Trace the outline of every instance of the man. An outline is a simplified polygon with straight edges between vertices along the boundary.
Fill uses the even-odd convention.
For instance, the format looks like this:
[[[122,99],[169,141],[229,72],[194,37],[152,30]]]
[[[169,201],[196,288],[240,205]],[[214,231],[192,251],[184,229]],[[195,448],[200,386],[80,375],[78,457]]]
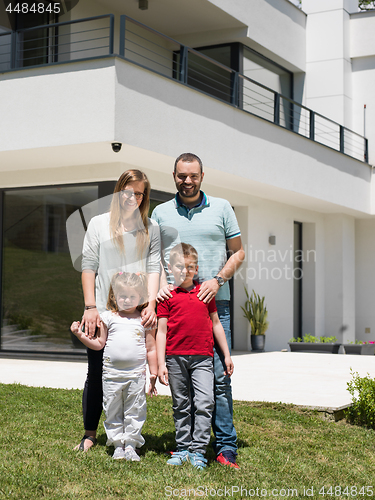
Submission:
[[[199,157],[190,153],[185,153],[176,158],[173,175],[178,193],[173,200],[157,206],[151,216],[160,226],[163,251],[164,267],[166,275],[158,296],[159,301],[171,297],[167,283],[172,283],[173,279],[168,274],[169,253],[171,248],[179,242],[189,243],[197,249],[199,257],[199,266],[198,281],[202,283],[198,297],[206,303],[215,297],[219,317],[225,332],[229,348],[231,350],[230,316],[229,305],[230,294],[228,281],[242,264],[245,256],[241,241],[240,230],[231,205],[224,199],[209,197],[200,189],[204,176],[202,163]],[[214,449],[219,463],[235,468],[239,468],[236,462],[237,450],[237,437],[233,422],[233,408],[230,378],[224,375],[225,367],[223,356],[220,350],[215,348],[214,353],[215,399],[215,409],[213,414],[212,425],[215,436]],[[226,247],[230,254],[228,261]]]

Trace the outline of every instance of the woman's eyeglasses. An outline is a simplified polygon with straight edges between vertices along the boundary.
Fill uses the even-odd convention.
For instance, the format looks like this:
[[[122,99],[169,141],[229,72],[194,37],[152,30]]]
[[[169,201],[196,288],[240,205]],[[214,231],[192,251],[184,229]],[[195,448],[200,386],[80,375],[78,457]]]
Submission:
[[[128,199],[132,198],[133,195],[138,201],[142,199],[144,195],[144,193],[139,192],[135,192],[132,190],[127,190],[125,189],[120,192],[122,196],[124,196]]]

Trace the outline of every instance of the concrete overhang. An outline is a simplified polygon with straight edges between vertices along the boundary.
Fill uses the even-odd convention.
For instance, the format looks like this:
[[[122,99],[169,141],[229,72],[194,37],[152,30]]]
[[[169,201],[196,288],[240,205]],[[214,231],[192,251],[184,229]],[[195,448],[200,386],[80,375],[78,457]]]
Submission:
[[[305,36],[306,14],[286,0],[239,0],[235,3],[231,0],[174,0],[149,0],[147,10],[140,10],[138,6],[138,0],[123,2],[123,0],[97,0],[107,11],[126,15],[188,46],[195,47],[234,42],[240,42],[254,49],[293,72],[305,72]]]
[[[172,176],[174,157],[169,156],[124,144],[119,153],[113,153],[111,146],[111,141],[101,143],[79,144],[46,148],[39,148],[20,151],[0,151],[0,188],[31,187],[49,185],[58,185],[116,180],[122,172],[129,168],[137,168],[147,173],[153,189],[174,193],[175,189]],[[213,166],[204,166],[205,176],[203,188],[209,195],[225,197],[234,206],[249,206],[249,197],[259,198],[325,214],[341,213],[360,219],[373,217],[374,215],[293,191],[292,189],[284,189],[226,172],[219,172]]]
[[[187,34],[244,27],[246,25],[235,17],[231,15],[208,0],[168,0],[157,0],[157,2],[149,0],[147,10],[140,10],[138,6],[138,0],[134,0],[125,2],[122,0],[97,0],[98,3],[104,5],[108,12],[115,12],[126,15],[160,32],[173,38]]]
[[[0,188],[40,185],[77,183],[117,179],[122,171],[132,166],[137,166],[149,173],[154,189],[173,189],[171,178],[174,158],[183,151],[193,151],[202,157],[206,170],[205,185],[218,192],[224,186],[233,205],[245,205],[249,195],[327,213],[339,212],[364,217],[372,214],[372,169],[367,165],[209,96],[131,63],[115,58],[105,60],[71,63],[55,67],[24,70],[3,76],[0,82],[0,107],[8,111],[7,120],[0,122]],[[119,153],[112,152],[111,142],[121,142],[124,146]],[[18,115],[10,113],[14,101],[18,102]]]

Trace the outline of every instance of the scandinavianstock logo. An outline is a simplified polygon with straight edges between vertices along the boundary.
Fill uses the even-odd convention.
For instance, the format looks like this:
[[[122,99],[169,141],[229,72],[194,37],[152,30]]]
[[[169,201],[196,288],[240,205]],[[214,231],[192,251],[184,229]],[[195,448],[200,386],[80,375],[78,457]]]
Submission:
[[[316,261],[316,250],[295,250],[292,245],[286,248],[277,250],[271,249],[266,250],[255,248],[251,245],[245,250],[247,265],[239,269],[236,274],[236,277],[246,280],[251,280],[255,279],[264,280],[298,280],[302,279],[305,267],[313,265]]]

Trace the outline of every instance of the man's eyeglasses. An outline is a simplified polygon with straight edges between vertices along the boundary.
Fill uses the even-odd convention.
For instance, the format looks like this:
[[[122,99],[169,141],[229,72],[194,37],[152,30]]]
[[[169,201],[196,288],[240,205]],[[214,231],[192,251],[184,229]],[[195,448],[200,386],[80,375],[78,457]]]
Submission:
[[[135,192],[132,190],[127,190],[125,189],[120,192],[122,196],[124,196],[128,199],[132,198],[133,195],[138,201],[142,199],[143,199],[144,193],[139,192]]]

